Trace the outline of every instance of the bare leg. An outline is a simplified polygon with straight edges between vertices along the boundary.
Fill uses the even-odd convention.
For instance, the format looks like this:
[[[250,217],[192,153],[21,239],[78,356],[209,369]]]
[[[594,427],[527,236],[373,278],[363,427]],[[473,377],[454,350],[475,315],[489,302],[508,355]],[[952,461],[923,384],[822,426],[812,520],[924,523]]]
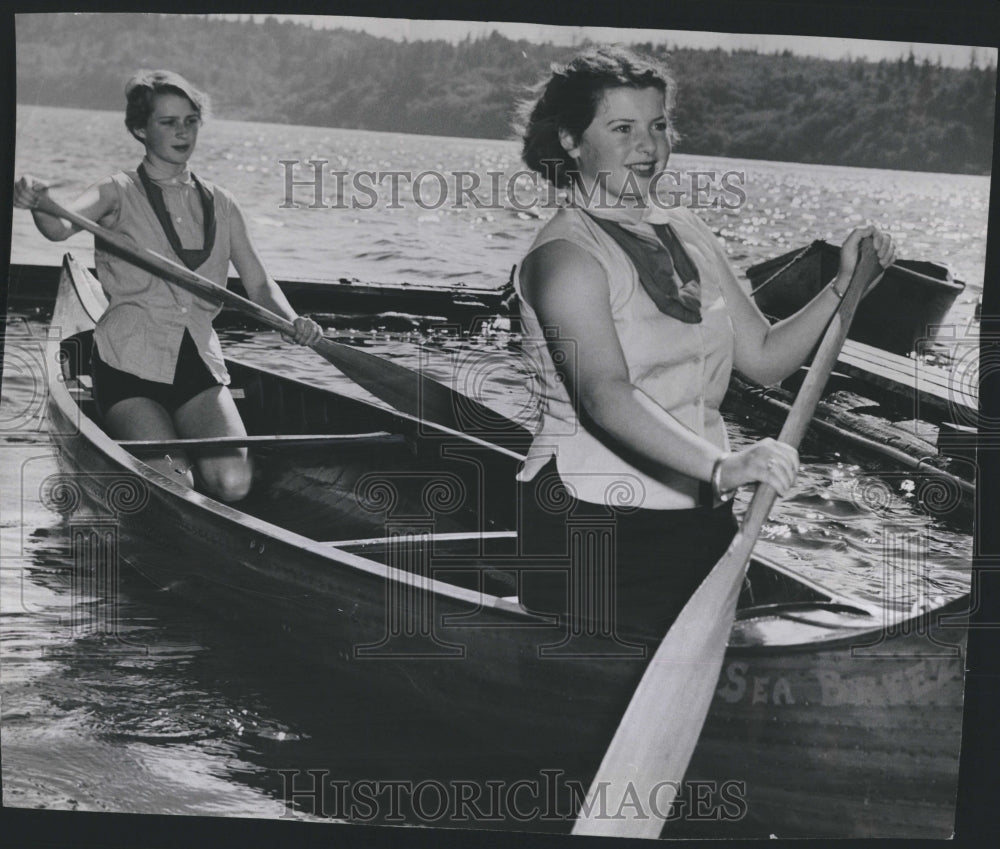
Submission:
[[[181,438],[200,438],[220,436],[246,436],[246,431],[234,401],[227,387],[217,386],[201,392],[176,410],[173,421]],[[247,449],[238,447],[192,452],[200,476],[208,492],[224,501],[238,501],[248,494],[252,480],[253,466]]]
[[[116,439],[137,440],[165,440],[176,439],[178,435],[172,419],[166,409],[156,401],[146,397],[131,397],[115,403],[107,412],[105,423],[110,434]],[[157,457],[143,458],[146,463],[167,476],[189,487],[194,487],[191,470],[191,463],[185,452],[178,450]]]

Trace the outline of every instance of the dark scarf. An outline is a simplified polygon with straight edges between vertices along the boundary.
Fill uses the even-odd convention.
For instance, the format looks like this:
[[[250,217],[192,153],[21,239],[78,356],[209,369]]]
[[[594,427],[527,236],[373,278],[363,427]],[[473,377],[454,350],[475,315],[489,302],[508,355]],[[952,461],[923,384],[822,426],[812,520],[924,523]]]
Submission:
[[[633,264],[642,286],[661,312],[686,323],[700,323],[702,319],[700,311],[701,303],[700,277],[697,269],[671,227],[665,224],[652,224],[653,229],[662,246],[657,246],[627,230],[615,222],[586,213],[622,248]]]
[[[164,202],[162,190],[147,174],[144,166],[141,162],[136,171],[145,189],[148,198],[173,250],[190,270],[195,270],[207,260],[213,249],[216,236],[216,225],[213,195],[198,180],[192,172],[191,177],[198,191],[202,206],[204,235],[203,247],[199,249],[186,249],[181,246],[180,240]]]

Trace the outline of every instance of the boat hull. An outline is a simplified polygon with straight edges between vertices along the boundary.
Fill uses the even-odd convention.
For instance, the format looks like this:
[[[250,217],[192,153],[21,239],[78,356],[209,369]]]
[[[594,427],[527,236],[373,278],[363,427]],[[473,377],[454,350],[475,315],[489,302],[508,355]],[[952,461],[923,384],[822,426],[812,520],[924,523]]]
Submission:
[[[365,754],[408,752],[385,775],[414,781],[542,781],[546,775],[559,775],[550,805],[525,822],[509,814],[503,823],[485,822],[482,826],[568,831],[568,816],[598,763],[645,665],[641,657],[600,656],[627,651],[611,644],[567,645],[564,631],[424,591],[394,592],[382,577],[365,575],[233,522],[210,521],[153,490],[143,510],[115,517],[116,544],[130,564],[154,586],[200,607],[220,627],[240,626],[260,640],[281,642],[332,680],[342,701],[379,694],[379,705],[397,705],[372,727],[369,711],[342,730],[346,738],[366,740],[364,748],[338,767],[342,781],[371,776]],[[732,647],[726,657],[713,704],[685,781],[681,807],[664,834],[677,836],[946,837],[952,834],[962,718],[962,633],[959,628],[941,629],[928,620],[859,635],[855,641],[812,650]],[[103,504],[120,471],[110,466],[92,479],[88,500]],[[419,714],[426,751],[417,753],[403,731]],[[93,471],[100,457],[72,452]],[[457,764],[448,765],[447,751],[459,754]],[[481,759],[470,765],[466,752],[478,752]]]
[[[714,703],[686,780],[731,778],[745,782],[745,822],[720,825],[720,832],[734,836],[759,829],[760,836],[801,837],[949,837],[953,834],[958,760],[961,742],[964,634],[959,624],[946,625],[948,613],[935,613],[824,650],[730,654],[725,661]]]

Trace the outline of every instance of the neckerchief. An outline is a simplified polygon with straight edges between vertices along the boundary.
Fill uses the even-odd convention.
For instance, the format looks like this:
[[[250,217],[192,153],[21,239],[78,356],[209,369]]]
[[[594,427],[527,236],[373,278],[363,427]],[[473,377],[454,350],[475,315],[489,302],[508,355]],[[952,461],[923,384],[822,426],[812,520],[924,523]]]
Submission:
[[[180,240],[164,202],[162,190],[147,174],[144,164],[140,163],[137,172],[156,216],[173,250],[190,270],[195,270],[207,260],[213,250],[216,234],[216,223],[213,196],[192,173],[191,178],[198,190],[203,212],[204,241],[201,249],[186,249],[181,246]]]
[[[633,263],[642,286],[661,312],[686,323],[700,323],[702,319],[700,311],[701,303],[700,277],[697,269],[669,224],[650,224],[662,246],[657,246],[629,231],[616,222],[598,217],[586,212],[622,249]]]

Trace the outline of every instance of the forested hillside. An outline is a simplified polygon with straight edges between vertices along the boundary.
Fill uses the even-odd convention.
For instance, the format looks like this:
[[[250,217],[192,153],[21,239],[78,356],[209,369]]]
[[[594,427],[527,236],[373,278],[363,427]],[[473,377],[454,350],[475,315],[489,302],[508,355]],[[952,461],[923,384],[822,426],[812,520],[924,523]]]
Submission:
[[[398,42],[352,31],[314,29],[298,23],[137,14],[79,15],[18,15],[17,20],[18,102],[106,109],[122,108],[124,82],[136,67],[168,67],[183,73],[212,94],[218,116],[263,121],[472,137],[510,138],[514,103],[551,65],[570,56],[572,49],[511,40],[499,35],[453,44],[443,41]],[[675,122],[683,140],[679,150],[697,154],[918,170],[986,174],[991,168],[996,67],[949,68],[910,57],[891,62],[839,61],[746,51],[698,50],[644,46],[667,60],[680,86]]]

